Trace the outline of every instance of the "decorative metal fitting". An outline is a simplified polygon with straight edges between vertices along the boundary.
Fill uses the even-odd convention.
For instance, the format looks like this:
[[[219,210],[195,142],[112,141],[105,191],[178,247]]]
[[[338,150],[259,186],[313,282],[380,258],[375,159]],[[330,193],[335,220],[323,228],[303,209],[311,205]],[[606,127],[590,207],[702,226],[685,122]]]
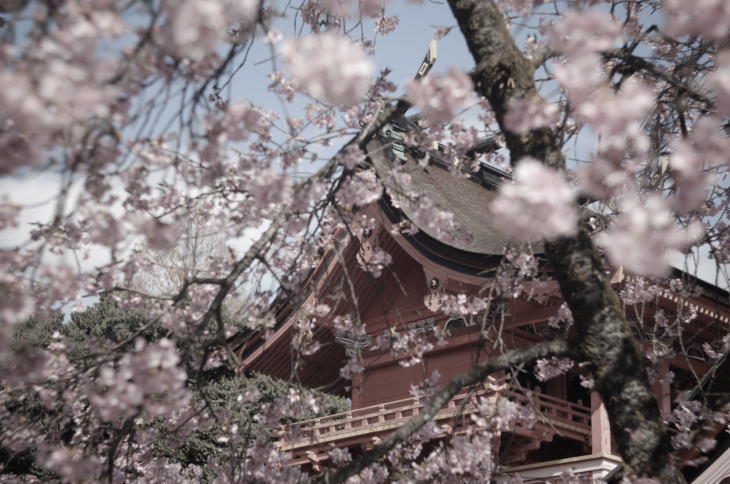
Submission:
[[[435,318],[432,317],[430,318],[410,323],[407,325],[410,330],[415,331],[419,333],[427,333],[433,330],[435,323]]]
[[[350,357],[356,356],[360,354],[362,350],[366,349],[371,346],[372,339],[371,335],[364,335],[360,336],[356,336],[351,338],[342,336],[336,338],[336,341],[346,347],[346,355]]]

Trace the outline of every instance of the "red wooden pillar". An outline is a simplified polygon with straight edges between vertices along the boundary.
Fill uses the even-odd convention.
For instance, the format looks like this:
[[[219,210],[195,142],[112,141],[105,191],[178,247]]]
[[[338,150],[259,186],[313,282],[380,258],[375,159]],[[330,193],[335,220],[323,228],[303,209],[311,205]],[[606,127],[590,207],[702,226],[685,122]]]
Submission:
[[[611,447],[611,434],[608,416],[604,405],[598,393],[594,391],[591,394],[591,446],[593,454],[612,454]]]
[[[352,380],[351,399],[351,408],[356,409],[360,408],[361,397],[362,387],[363,378],[362,373],[358,373],[353,376]]]
[[[669,367],[669,363],[666,361],[662,361],[657,365],[656,370],[657,372],[656,381],[653,387],[654,392],[657,398],[661,415],[664,417],[668,416],[671,412],[671,391],[668,377]]]
[[[567,391],[567,375],[561,375],[548,381],[547,382],[547,394],[554,397],[564,400],[568,400]]]

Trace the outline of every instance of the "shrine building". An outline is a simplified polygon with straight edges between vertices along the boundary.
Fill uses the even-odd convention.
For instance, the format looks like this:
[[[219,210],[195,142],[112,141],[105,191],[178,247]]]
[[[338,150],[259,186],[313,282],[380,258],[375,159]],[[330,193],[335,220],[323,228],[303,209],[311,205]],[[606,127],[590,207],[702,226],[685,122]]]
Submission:
[[[291,463],[317,472],[332,466],[327,453],[336,447],[348,448],[353,456],[370,448],[417,412],[428,397],[412,395],[411,389],[438,370],[442,384],[479,362],[510,349],[529,346],[552,337],[563,300],[548,267],[540,255],[541,245],[533,246],[541,275],[516,297],[495,297],[475,314],[452,316],[443,307],[451,294],[486,297],[500,271],[508,241],[492,225],[489,205],[501,183],[509,180],[509,174],[485,164],[454,174],[453,164],[440,160],[438,148],[428,154],[430,163],[418,163],[425,154],[406,147],[402,136],[413,122],[406,118],[390,125],[368,144],[368,157],[391,193],[410,193],[397,201],[386,195],[357,214],[371,222],[366,230],[340,230],[339,244],[327,251],[306,282],[307,302],[327,304],[332,308],[328,320],[355,312],[366,330],[360,335],[337,334],[333,322],[318,325],[313,333],[321,348],[294,365],[295,323],[300,304],[280,299],[273,336],[252,338],[240,349],[244,368],[290,381],[294,372],[304,385],[351,398],[351,411],[293,424],[278,445],[292,456]],[[604,477],[621,462],[613,445],[607,414],[599,396],[586,385],[587,370],[576,365],[566,373],[546,381],[537,380],[532,367],[500,373],[476,388],[464,388],[434,418],[444,437],[476,425],[471,417],[481,396],[505,398],[533,409],[536,418],[528,424],[516,422],[495,439],[500,477],[519,476],[527,483],[548,482],[569,470],[587,482]],[[670,319],[685,310],[697,315],[687,326],[688,346],[660,364],[660,374],[654,376],[656,394],[663,414],[671,413],[673,398],[710,370],[712,364],[705,359],[701,344],[727,332],[730,315],[727,292],[692,278],[696,294],[682,295],[666,287],[651,301],[624,308],[630,318],[639,318],[645,331],[654,326],[654,315],[660,310]],[[432,344],[414,365],[411,352],[384,348],[381,343],[393,332],[410,332]],[[437,208],[453,214],[455,231],[445,235],[429,220],[424,220],[423,203],[433,203]],[[392,260],[379,277],[364,269],[377,251],[387,252]],[[339,369],[352,357],[365,369],[350,380],[342,379]],[[647,353],[653,349],[638,330],[637,342]],[[619,270],[612,281],[617,292],[625,286]],[[488,140],[475,151],[495,149]]]

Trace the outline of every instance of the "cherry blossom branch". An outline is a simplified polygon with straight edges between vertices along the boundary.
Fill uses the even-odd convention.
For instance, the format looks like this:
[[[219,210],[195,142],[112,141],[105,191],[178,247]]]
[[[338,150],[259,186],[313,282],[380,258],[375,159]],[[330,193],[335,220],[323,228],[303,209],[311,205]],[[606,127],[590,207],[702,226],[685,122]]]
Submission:
[[[220,287],[209,307],[198,326],[196,333],[200,333],[210,322],[228,294],[236,281],[251,264],[278,235],[282,226],[297,212],[288,207],[281,209],[273,218],[267,229],[236,263],[230,273],[224,278],[216,282]],[[316,181],[323,181],[328,179],[338,165],[338,155],[351,145],[356,144],[362,149],[378,130],[394,117],[407,111],[410,104],[405,101],[400,101],[396,104],[388,106],[379,112],[363,130],[351,140],[333,157],[312,176],[298,183],[294,187],[295,191],[300,189]]]
[[[134,421],[137,415],[134,415],[127,418],[124,422],[121,428],[116,431],[114,437],[109,446],[109,448],[106,465],[106,479],[109,483],[113,481],[114,467],[114,463],[117,451],[124,438],[134,429]]]
[[[730,401],[730,384],[723,375],[727,375],[730,370],[730,351],[725,351],[712,365],[708,371],[703,375],[694,388],[690,391],[689,398],[693,399],[701,394],[705,396],[706,401],[708,396],[715,396],[711,399],[710,406],[719,409],[725,407]]]
[[[207,310],[196,327],[195,334],[200,335],[213,320],[217,320],[217,330],[214,336],[201,343],[204,353],[203,357],[199,363],[198,372],[202,371],[212,351],[221,346],[226,346],[230,352],[227,344],[229,340],[225,334],[222,313],[223,302],[241,276],[251,265],[254,261],[262,259],[262,254],[266,252],[268,246],[275,241],[283,226],[298,212],[288,205],[280,208],[271,221],[267,229],[235,264],[226,277],[202,282],[218,285],[218,290],[215,295]],[[395,104],[390,104],[378,111],[371,121],[334,156],[313,175],[294,185],[294,190],[297,191],[314,182],[321,182],[329,180],[332,176],[339,163],[338,156],[350,146],[356,143],[362,150],[375,133],[394,117],[404,114],[411,105],[406,101],[401,100]],[[349,170],[344,170],[338,182],[334,183],[325,198],[330,204],[334,198],[333,194],[339,189],[340,183]],[[184,286],[175,298],[177,302],[185,297],[190,285],[199,282],[190,280],[185,282]],[[183,360],[188,361],[191,348],[187,348]]]
[[[554,340],[533,345],[528,347],[511,350],[476,365],[466,372],[456,376],[443,386],[437,390],[417,415],[413,416],[404,424],[385,438],[371,450],[366,452],[346,466],[331,470],[316,477],[314,482],[321,483],[337,483],[344,482],[351,476],[356,474],[377,461],[400,443],[404,442],[434,418],[442,407],[464,387],[480,383],[489,375],[495,372],[509,369],[517,365],[529,363],[540,358],[555,356],[567,356],[570,352],[570,348],[567,342],[563,340]]]
[[[655,65],[643,58],[632,54],[623,50],[617,50],[604,53],[604,58],[618,60],[625,64],[625,66],[636,70],[640,70],[645,72],[670,84],[674,87],[685,93],[689,97],[704,104],[707,109],[712,108],[713,102],[703,94],[697,91]]]

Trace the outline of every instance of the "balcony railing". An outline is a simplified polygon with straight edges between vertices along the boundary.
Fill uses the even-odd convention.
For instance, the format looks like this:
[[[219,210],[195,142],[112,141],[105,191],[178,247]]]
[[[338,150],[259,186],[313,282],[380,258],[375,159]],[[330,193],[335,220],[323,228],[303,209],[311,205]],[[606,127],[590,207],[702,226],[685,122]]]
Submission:
[[[312,445],[352,439],[361,436],[384,432],[400,426],[411,417],[419,413],[427,401],[429,397],[412,397],[291,424],[282,429],[282,438],[279,443],[280,450],[291,451]],[[446,406],[439,411],[434,420],[452,419],[460,415],[466,416],[478,412],[476,404],[482,396],[499,396],[534,409],[538,425],[554,428],[554,433],[582,439],[590,438],[591,413],[589,408],[538,392],[532,392],[516,386],[501,385],[499,389],[478,391],[460,394],[451,399]]]

